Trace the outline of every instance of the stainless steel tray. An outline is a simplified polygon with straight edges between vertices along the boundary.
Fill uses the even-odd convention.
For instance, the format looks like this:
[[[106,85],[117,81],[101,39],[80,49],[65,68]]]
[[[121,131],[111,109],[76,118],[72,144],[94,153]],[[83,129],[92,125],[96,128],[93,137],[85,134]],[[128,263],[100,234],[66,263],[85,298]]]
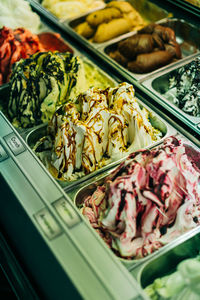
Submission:
[[[71,17],[67,17],[59,18],[55,15],[42,5],[42,0],[31,0],[36,3],[37,3],[37,4],[40,8],[41,9],[45,11],[46,13],[50,15],[54,18],[59,22],[64,22],[69,20],[69,22],[72,18]],[[96,9],[88,9],[88,11],[84,13],[86,14],[90,13],[94,11],[96,11]],[[105,6],[105,4],[102,0],[102,5],[99,5],[99,9],[103,9]],[[76,18],[81,16],[84,14],[80,14],[76,16]]]
[[[186,21],[174,18],[164,19],[157,22],[156,23],[173,29],[176,35],[176,40],[180,45],[182,54],[182,58],[152,72],[142,74],[138,74],[131,72],[127,69],[118,63],[107,54],[110,52],[116,50],[119,42],[137,33],[128,34],[122,38],[115,39],[115,41],[109,42],[99,47],[98,51],[99,50],[106,59],[107,62],[112,65],[116,68],[121,71],[121,72],[126,78],[126,75],[130,76],[134,78],[140,82],[143,82],[146,78],[151,77],[155,75],[159,72],[166,69],[178,64],[190,58],[199,53],[200,49],[200,41],[199,37],[200,33],[200,29],[191,24],[187,23]]]
[[[153,3],[149,2],[151,1],[143,0],[139,1],[135,0],[129,0],[126,2],[129,2],[141,15],[148,23],[155,22],[169,16],[169,14],[166,10],[162,9]],[[62,22],[66,27],[66,28],[70,29],[74,32],[74,36],[76,36],[79,40],[83,40],[84,44],[92,46],[95,49],[99,48],[102,45],[104,45],[104,43],[93,43],[88,40],[82,36],[76,33],[74,29],[76,26],[85,21],[85,20],[88,15],[88,13],[87,13],[78,18],[75,18],[71,20],[67,20]],[[123,35],[120,36],[122,37],[127,36],[127,34]],[[115,41],[115,39],[113,39],[109,41]],[[128,35],[130,34],[129,32]]]
[[[187,232],[176,238],[171,242],[169,244],[165,245],[156,251],[143,258],[135,260],[127,260],[122,258],[118,258],[129,270],[138,280],[137,275],[140,271],[141,267],[147,262],[152,259],[165,253],[170,249],[173,249],[177,244],[181,243],[186,240],[189,236],[190,237],[198,232],[200,232],[200,226],[197,227]],[[115,168],[113,166],[113,168],[107,171],[103,174],[100,174],[94,178],[90,179],[90,180],[81,184],[73,189],[74,190],[69,191],[65,189],[66,192],[73,202],[76,207],[81,208],[82,205],[85,198],[90,195],[95,191],[97,187],[103,184],[105,180]],[[181,136],[183,140],[188,141],[187,139],[182,136]],[[151,274],[149,274],[150,280],[151,278]],[[180,134],[177,133],[177,134],[180,138]],[[155,147],[153,145],[150,149]],[[197,149],[195,146],[194,147]]]
[[[169,91],[169,78],[173,76],[179,68],[187,64],[193,60],[198,55],[194,55],[196,56],[188,60],[183,62],[177,66],[177,65],[172,67],[172,68],[164,70],[164,71],[157,74],[153,77],[148,78],[143,82],[142,83],[145,87],[158,97],[169,106],[173,108],[177,115],[181,115],[187,120],[191,122],[192,124],[197,125],[200,121],[200,117],[195,117],[188,114],[183,111],[174,104],[167,99],[164,94],[168,91]]]
[[[144,264],[136,265],[131,271],[130,269],[131,274],[135,277],[140,284],[142,288],[146,287],[150,284],[156,279],[164,276],[174,271],[179,263],[184,260],[190,258],[196,257],[199,253],[200,247],[200,227],[198,227],[179,237],[175,241],[161,249],[161,251],[156,253],[149,261]]]
[[[160,129],[163,134],[163,138],[159,141],[152,144],[145,148],[150,148],[162,142],[164,138],[176,134],[177,131],[166,122],[160,117],[151,110],[139,100],[138,99],[138,103],[142,106],[146,108],[150,113],[151,117],[150,121],[156,128]],[[120,159],[114,161],[98,170],[95,171],[76,180],[71,182],[69,181],[65,181],[57,180],[62,187],[67,191],[72,189],[76,187],[83,182],[84,182],[95,176],[96,176],[105,171],[117,165],[123,161],[124,160],[125,160],[128,155],[128,152],[127,155],[124,157]],[[32,130],[27,133],[26,138],[25,138],[28,145],[29,145],[32,149],[35,144],[41,137],[45,135],[44,132],[45,134],[46,124],[39,126],[35,129]]]

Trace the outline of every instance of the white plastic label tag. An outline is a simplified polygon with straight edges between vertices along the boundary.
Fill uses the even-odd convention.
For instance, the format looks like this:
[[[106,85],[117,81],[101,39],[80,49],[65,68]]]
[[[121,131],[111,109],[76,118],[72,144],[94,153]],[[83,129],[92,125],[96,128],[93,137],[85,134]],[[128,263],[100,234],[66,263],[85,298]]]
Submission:
[[[71,205],[72,204],[69,204],[65,198],[62,198],[58,200],[53,204],[57,212],[65,223],[70,228],[74,226],[80,222],[81,220],[77,213]]]
[[[24,150],[25,152],[25,148],[19,139],[15,134],[14,132],[4,137],[5,140],[7,144],[15,156],[16,155],[17,155],[23,152]]]
[[[43,208],[43,209],[36,213],[34,216],[37,222],[44,233],[49,239],[52,239],[58,236],[62,231],[60,227],[52,215],[47,208]]]

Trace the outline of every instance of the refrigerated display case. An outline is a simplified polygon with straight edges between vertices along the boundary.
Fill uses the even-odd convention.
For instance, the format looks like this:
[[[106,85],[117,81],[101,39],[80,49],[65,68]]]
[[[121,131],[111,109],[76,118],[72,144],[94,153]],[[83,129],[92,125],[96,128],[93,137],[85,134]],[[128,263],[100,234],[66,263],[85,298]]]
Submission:
[[[1,212],[1,222],[6,231],[11,239],[28,271],[37,283],[41,292],[41,296],[50,299],[62,299],[67,296],[69,291],[72,298],[76,297],[79,292],[83,298],[90,299],[110,299],[114,298],[137,299],[137,297],[145,297],[139,287],[126,269],[110,252],[110,251],[96,235],[78,211],[64,191],[46,171],[34,156],[32,152],[12,126],[8,122],[1,113],[1,188],[4,196],[1,203],[6,202]],[[72,284],[78,289],[78,293],[72,285]]]
[[[171,261],[171,256],[175,262],[172,267],[176,266],[176,262],[188,257],[187,245],[193,243],[198,251],[199,227],[192,229],[146,257],[136,260],[132,259],[128,260],[118,256],[109,248],[81,213],[79,207],[82,200],[91,193],[119,164],[128,158],[124,157],[76,181],[66,183],[54,178],[48,171],[32,150],[34,143],[42,136],[46,129],[46,124],[23,130],[16,129],[9,121],[3,112],[0,112],[0,183],[1,197],[0,224],[11,249],[4,247],[4,253],[11,251],[13,259],[1,265],[12,284],[13,289],[19,299],[115,299],[125,299],[130,300],[149,299],[143,289],[157,277],[170,271],[166,260]],[[45,10],[38,1],[30,1],[32,6],[40,15],[44,23],[50,30],[59,32],[72,50],[86,60],[104,76],[110,85],[116,85],[120,82],[127,81],[135,86],[137,102],[143,107],[150,111],[157,126],[162,132],[162,139],[157,143],[151,144],[146,148],[150,150],[163,143],[163,139],[172,135],[185,140],[198,150],[200,146],[199,118],[194,122],[186,118],[184,114],[164,101],[158,94],[158,89],[152,90],[152,81],[154,87],[165,84],[165,77],[167,73],[191,61],[199,54],[199,41],[195,39],[196,43],[194,47],[198,52],[188,52],[183,60],[142,78],[138,78],[112,61],[106,54],[107,49],[119,41],[121,37],[110,43],[96,46],[77,35],[72,28],[74,20],[60,20]],[[175,18],[167,20],[175,30],[180,40],[184,40],[187,29],[193,37],[198,36],[198,26],[176,18],[176,10],[172,11],[164,9],[156,3],[157,18],[153,21],[164,22],[159,16],[165,17],[172,12]],[[4,103],[8,100],[9,84],[0,88],[0,96]],[[183,249],[184,255],[180,254],[179,248]],[[18,271],[16,277],[14,265]],[[10,271],[7,266],[12,266]]]

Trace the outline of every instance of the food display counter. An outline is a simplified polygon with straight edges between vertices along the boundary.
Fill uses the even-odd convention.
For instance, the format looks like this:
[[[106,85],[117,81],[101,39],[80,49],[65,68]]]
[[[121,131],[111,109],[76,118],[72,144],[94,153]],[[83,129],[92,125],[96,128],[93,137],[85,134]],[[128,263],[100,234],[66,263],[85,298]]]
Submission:
[[[29,0],[30,6],[40,18],[40,28],[36,35],[25,39],[24,31],[9,31],[13,41],[5,40],[6,47],[17,43],[21,57],[11,66],[11,59],[3,61],[7,68],[6,76],[2,71],[0,91],[0,180],[1,200],[0,221],[1,227],[0,246],[3,254],[0,263],[18,299],[125,299],[129,300],[150,299],[169,299],[184,292],[187,297],[199,295],[198,279],[200,219],[200,184],[200,142],[199,75],[200,63],[199,16],[189,23],[189,13],[182,6],[179,12],[170,3],[163,6],[157,1],[135,1],[98,3],[99,7],[69,18],[55,16],[35,0]],[[138,46],[138,52],[133,55],[132,44],[141,37],[147,39],[147,50]],[[140,55],[147,55],[148,66],[139,64]],[[24,45],[29,43],[30,56],[23,57]],[[103,37],[97,33],[103,29],[102,25],[111,25]],[[89,37],[82,32],[89,27],[93,30]],[[13,61],[19,54],[15,48],[9,48],[14,52]],[[113,29],[113,24],[121,24],[120,31]],[[101,22],[109,10],[106,23]],[[149,55],[153,56],[154,63],[149,63]],[[134,17],[138,20],[134,23],[129,19]],[[5,27],[2,36],[9,33]],[[109,14],[114,14],[114,23]],[[173,285],[173,280],[177,280],[177,286]]]
[[[118,75],[122,75],[122,79],[130,82],[141,91],[150,96],[153,102],[165,109],[174,115],[174,118],[178,118],[182,124],[188,125],[188,130],[192,129],[195,134],[199,135],[199,125],[187,121],[189,120],[177,112],[173,105],[169,105],[167,101],[163,101],[162,93],[157,93],[154,89],[152,85],[149,88],[148,79],[155,76],[159,77],[168,67],[173,69],[173,65],[177,66],[185,64],[199,54],[199,14],[192,16],[188,11],[184,9],[184,5],[179,9],[169,2],[159,3],[159,1],[141,1],[138,5],[138,1],[130,0],[129,3],[136,8],[147,24],[155,22],[162,26],[169,27],[175,32],[176,40],[179,44],[181,49],[181,59],[172,59],[172,62],[163,67],[162,65],[159,67],[149,72],[138,73],[131,71],[124,67],[121,57],[119,63],[118,52],[117,55],[118,60],[113,59],[113,55],[119,46],[123,41],[128,40],[135,35],[135,31],[128,32],[119,36],[100,43],[96,43],[84,37],[76,31],[76,27],[80,24],[83,24],[87,17],[90,13],[86,13],[78,17],[63,19],[60,20],[42,6],[38,0],[35,0],[31,2],[34,8],[45,17],[52,20],[56,25],[69,34],[72,39],[78,41],[84,49],[89,50],[93,55],[103,63],[107,63],[107,64],[112,72],[117,72]],[[152,60],[152,58],[147,58],[147,60]],[[139,68],[144,68],[143,64]]]

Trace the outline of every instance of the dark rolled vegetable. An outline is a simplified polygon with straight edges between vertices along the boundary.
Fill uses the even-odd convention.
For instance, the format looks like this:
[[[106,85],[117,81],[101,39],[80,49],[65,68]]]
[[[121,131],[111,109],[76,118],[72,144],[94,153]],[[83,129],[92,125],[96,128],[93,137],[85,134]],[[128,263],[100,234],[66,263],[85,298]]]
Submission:
[[[117,49],[116,51],[110,52],[109,55],[110,57],[123,66],[126,66],[128,61]]]
[[[153,51],[154,46],[154,42],[152,36],[147,34],[137,34],[119,43],[118,48],[119,52],[126,57],[126,58],[131,59],[135,58],[136,55],[143,53],[148,53],[152,51]]]
[[[136,61],[132,61],[128,63],[128,69],[133,72],[136,73],[145,73],[150,72],[171,62],[173,56],[170,52],[166,51],[157,51],[152,53],[142,54],[138,55]]]

